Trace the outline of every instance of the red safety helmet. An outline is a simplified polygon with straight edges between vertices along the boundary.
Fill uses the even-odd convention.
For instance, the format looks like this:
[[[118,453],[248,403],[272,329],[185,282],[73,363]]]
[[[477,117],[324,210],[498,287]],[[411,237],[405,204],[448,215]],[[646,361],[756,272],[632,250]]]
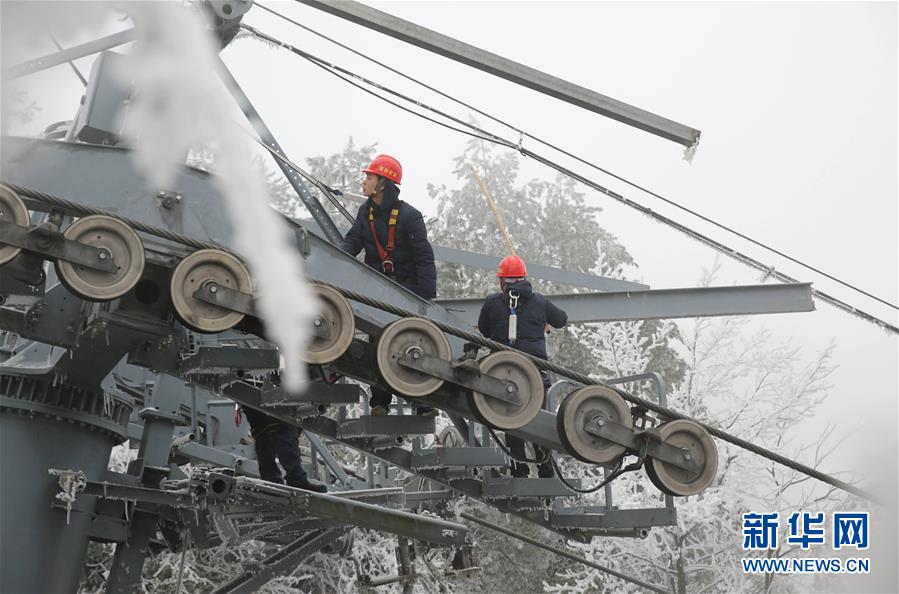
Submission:
[[[384,177],[398,184],[401,184],[402,174],[402,167],[398,160],[388,155],[381,155],[376,156],[369,166],[361,171],[365,173],[370,173]]]
[[[496,276],[500,278],[522,278],[527,276],[527,272],[525,263],[518,255],[511,255],[502,259],[497,270]]]

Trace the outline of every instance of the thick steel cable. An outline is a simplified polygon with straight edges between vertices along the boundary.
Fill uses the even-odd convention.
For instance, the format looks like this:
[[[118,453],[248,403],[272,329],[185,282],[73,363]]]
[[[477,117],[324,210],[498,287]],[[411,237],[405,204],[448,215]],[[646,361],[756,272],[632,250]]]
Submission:
[[[256,6],[300,28],[387,70],[407,80],[477,113],[518,133],[522,139],[528,137],[558,152],[611,177],[715,226],[821,275],[842,285],[894,309],[899,309],[897,305],[889,302],[871,293],[844,281],[821,270],[719,222],[624,177],[561,148],[550,142],[528,133],[520,128],[475,107],[445,92],[440,90],[349,46],[323,34],[257,2]]]
[[[236,255],[233,251],[216,243],[197,240],[159,227],[148,225],[140,221],[129,219],[117,214],[60,198],[56,196],[34,190],[6,182],[1,182],[17,194],[51,205],[82,216],[89,215],[103,215],[118,219],[139,231],[191,247],[199,249],[220,249]]]
[[[668,408],[607,385],[626,400],[670,420],[678,419],[691,421],[700,425],[711,434],[734,445],[838,488],[869,500],[875,499],[872,495],[850,484],[833,477],[725,432],[713,426]],[[440,329],[445,332],[495,351],[514,351],[524,356],[540,369],[566,377],[585,385],[606,385],[583,374],[557,365],[479,335],[474,334],[435,320],[430,320]],[[422,317],[417,314],[340,287],[333,287],[347,298],[401,317]]]
[[[284,42],[265,34],[246,24],[241,24],[241,28],[262,41],[287,50],[307,60],[314,65],[368,94],[411,114],[453,131],[466,135],[492,142],[498,142],[497,137],[492,138],[473,133],[463,129],[455,127],[408,108],[385,97],[379,95],[373,91],[349,79],[348,75],[361,80],[359,76]],[[421,107],[440,114],[449,119],[457,121],[463,125],[471,128],[471,125],[451,116],[447,116],[437,110],[370,81],[363,81]],[[509,143],[510,148],[516,146]],[[346,76],[340,72],[346,72]]]
[[[871,501],[877,500],[872,494],[843,481],[723,431],[713,426],[668,408],[607,385],[628,401],[669,420],[686,420],[699,424],[712,435],[731,444],[840,489]],[[2,183],[17,193],[76,213],[104,215],[116,218],[140,231],[197,249],[219,249],[240,256],[229,249],[216,243],[198,240],[154,226],[122,217],[118,215],[13,184]],[[539,369],[557,374],[585,385],[606,385],[581,373],[560,366],[484,337],[435,320],[431,320],[440,330],[494,351],[516,351],[529,360]],[[417,314],[350,290],[313,279],[308,279],[314,283],[330,286],[349,299],[401,317],[422,317]]]
[[[787,284],[795,284],[799,281],[747,255],[742,253],[619,194],[541,155],[489,132],[374,81],[333,64],[244,24],[242,28],[263,41],[279,46],[306,59],[327,72],[379,99],[426,120],[452,130],[509,148],[517,150],[525,157],[529,157],[656,220],[671,227],[700,242],[743,263]],[[812,288],[813,296],[836,308],[849,313],[899,335],[899,328],[875,316],[826,293]],[[375,88],[458,123],[478,132],[477,134],[456,128],[398,104],[346,78],[351,77]],[[893,305],[842,281],[834,279],[849,287],[894,307]],[[798,261],[793,260],[813,270],[817,270]]]

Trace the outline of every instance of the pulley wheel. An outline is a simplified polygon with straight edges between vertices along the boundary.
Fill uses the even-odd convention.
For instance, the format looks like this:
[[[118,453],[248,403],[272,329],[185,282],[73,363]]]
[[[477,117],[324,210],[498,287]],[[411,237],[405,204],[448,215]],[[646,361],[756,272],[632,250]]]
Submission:
[[[346,298],[334,288],[321,285],[313,285],[313,290],[317,297],[319,304],[319,315],[316,321],[320,323],[326,337],[313,334],[306,348],[305,361],[312,364],[321,364],[334,361],[346,351],[352,341],[355,329],[355,321],[352,308]]]
[[[22,199],[13,191],[5,186],[0,185],[0,221],[13,224],[24,227],[28,226],[30,222],[28,211]],[[20,247],[13,246],[0,243],[0,265],[6,264],[17,256],[21,251]]]
[[[224,331],[234,326],[244,318],[245,314],[197,299],[193,295],[198,289],[210,282],[248,294],[253,294],[253,285],[252,278],[248,270],[238,258],[224,251],[215,249],[203,249],[192,253],[181,261],[173,272],[170,285],[172,303],[179,318],[189,329],[202,333],[215,333]]]
[[[564,398],[559,408],[556,420],[558,433],[561,441],[568,453],[582,461],[595,464],[610,464],[625,452],[626,447],[588,432],[586,427],[597,421],[612,421],[629,429],[633,428],[633,420],[628,405],[618,393],[609,387],[600,385],[591,385],[577,389]]]
[[[143,273],[145,260],[142,241],[132,228],[118,219],[104,215],[89,215],[81,218],[69,225],[63,234],[66,239],[89,245],[102,250],[111,256],[116,265],[116,272],[100,271],[62,260],[56,260],[55,265],[58,276],[65,286],[78,296],[91,301],[107,301],[120,297],[132,289],[139,281]]]
[[[650,479],[660,491],[673,496],[688,496],[698,494],[708,487],[716,475],[718,459],[717,449],[712,439],[706,430],[695,422],[684,420],[674,420],[659,426],[659,432],[663,442],[686,451],[700,470],[697,474],[648,456],[644,466]]]
[[[378,366],[386,383],[399,394],[412,397],[425,396],[434,392],[443,384],[445,380],[400,365],[398,361],[412,347],[419,347],[425,354],[446,360],[451,359],[451,348],[448,340],[441,330],[431,321],[420,318],[403,318],[393,322],[385,328],[379,339],[376,353]]]
[[[544,389],[541,375],[535,365],[526,357],[520,353],[509,351],[499,351],[489,355],[479,362],[482,374],[513,383],[517,388],[517,393],[509,394],[517,399],[521,406],[516,406],[477,392],[471,392],[470,403],[481,421],[496,429],[516,429],[526,425],[537,416],[544,402]]]

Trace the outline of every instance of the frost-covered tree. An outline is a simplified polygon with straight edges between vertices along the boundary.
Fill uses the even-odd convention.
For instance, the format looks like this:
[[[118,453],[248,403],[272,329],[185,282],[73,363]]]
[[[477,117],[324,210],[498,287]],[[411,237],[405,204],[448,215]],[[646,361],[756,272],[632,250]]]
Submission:
[[[498,256],[506,255],[507,249],[495,216],[481,187],[480,179],[495,202],[515,250],[526,262],[621,279],[637,264],[616,237],[600,225],[601,209],[587,204],[585,195],[573,180],[563,175],[555,175],[551,181],[535,179],[519,184],[519,154],[513,151],[502,149],[478,139],[471,139],[455,162],[454,172],[458,187],[429,184],[429,193],[438,203],[438,216],[428,226],[435,244]],[[649,355],[647,368],[661,373],[670,384],[681,380],[685,365],[673,346],[680,340],[678,328],[669,322],[647,320],[639,323],[591,324],[573,326],[550,333],[549,344],[555,362],[602,377],[622,375],[620,366],[607,367],[595,354],[615,345],[608,332],[638,332]],[[438,294],[443,297],[481,296],[498,290],[493,270],[474,269],[454,264],[438,263]],[[544,294],[582,292],[581,288],[533,279],[536,289]]]
[[[795,510],[829,511],[846,499],[844,493],[818,485],[805,476],[717,439],[719,466],[714,483],[700,495],[677,499],[678,525],[652,530],[646,540],[595,539],[591,544],[569,543],[585,556],[681,594],[689,592],[737,592],[806,591],[814,588],[812,580],[791,576],[789,582],[743,574],[739,559],[751,555],[742,549],[742,513],[779,511],[784,519]],[[827,378],[833,370],[831,346],[807,361],[791,344],[775,344],[765,329],[748,335],[746,318],[726,318],[718,320],[701,319],[686,325],[687,371],[684,381],[672,387],[669,407],[818,468],[835,446],[829,428],[810,443],[799,444],[787,438],[799,423],[810,417],[829,389]],[[561,571],[544,589],[555,594],[589,591],[602,592],[641,591],[581,565]],[[654,507],[662,504],[662,498],[642,473],[625,475],[613,483],[614,498],[628,507]],[[802,555],[795,547],[785,545],[786,526],[782,524],[778,548],[767,555],[773,557]],[[639,354],[632,336],[620,335],[619,353],[625,358]],[[590,467],[571,465],[567,471],[590,480]],[[707,286],[713,277],[709,273],[701,283]]]

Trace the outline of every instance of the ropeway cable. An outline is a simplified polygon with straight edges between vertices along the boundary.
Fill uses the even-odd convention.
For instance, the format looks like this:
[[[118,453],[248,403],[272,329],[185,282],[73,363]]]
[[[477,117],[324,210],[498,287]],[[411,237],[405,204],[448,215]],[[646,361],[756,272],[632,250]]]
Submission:
[[[899,310],[898,306],[856,286],[842,280],[770,246],[754,239],[728,226],[718,222],[702,214],[624,177],[574,154],[550,142],[528,133],[518,127],[473,106],[457,98],[336,40],[298,22],[276,11],[256,2],[256,6],[302,29],[342,48],[403,78],[509,128],[518,133],[520,138],[528,137],[562,154],[609,176],[717,227],[812,271],[894,309]]]
[[[607,386],[628,401],[669,420],[679,419],[692,421],[700,425],[715,437],[801,473],[868,500],[876,501],[873,495],[855,486],[730,434],[716,427],[611,386]],[[219,249],[238,256],[233,250],[214,242],[198,240],[110,212],[60,198],[49,194],[13,184],[2,182],[19,195],[82,215],[99,214],[116,218],[142,232],[198,249]],[[560,366],[489,339],[435,320],[430,320],[443,331],[493,351],[515,351],[524,356],[540,369],[571,379],[584,385],[605,385],[586,375]],[[400,317],[422,317],[417,314],[347,289],[310,279],[311,282],[331,286],[347,298]]]
[[[772,277],[789,284],[796,284],[798,280],[732,248],[652,210],[605,187],[541,155],[436,109],[343,68],[339,67],[259,31],[247,25],[240,25],[252,34],[269,43],[273,43],[306,59],[335,76],[386,102],[396,106],[414,115],[456,131],[460,130],[396,103],[347,79],[346,76],[350,76],[416,105],[423,106],[431,111],[476,130],[479,134],[462,131],[462,133],[517,150],[524,156],[529,157],[626,205],[701,242],[714,249],[764,273],[765,277]],[[813,288],[811,294],[830,305],[899,335],[899,328],[872,314],[868,313],[822,291]]]

